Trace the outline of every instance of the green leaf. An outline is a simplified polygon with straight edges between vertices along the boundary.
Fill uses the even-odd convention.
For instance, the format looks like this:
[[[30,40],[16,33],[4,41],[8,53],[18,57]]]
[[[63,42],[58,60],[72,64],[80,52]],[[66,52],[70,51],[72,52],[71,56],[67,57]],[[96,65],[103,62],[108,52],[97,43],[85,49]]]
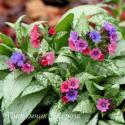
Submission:
[[[123,21],[119,23],[120,28],[121,27],[125,27],[125,21]]]
[[[5,78],[9,73],[9,71],[7,70],[0,70],[0,80],[4,80]]]
[[[44,86],[37,81],[32,81],[23,91],[21,95],[21,97],[34,93],[38,92],[44,89],[46,87]]]
[[[107,79],[106,78],[106,83],[115,84],[120,85],[125,84],[125,76],[117,77],[118,76],[114,77],[111,77]]]
[[[9,68],[8,67],[7,64],[6,64],[9,59],[7,56],[1,55],[0,56],[0,70],[4,70]]]
[[[98,118],[98,114],[96,114],[89,122],[87,125],[97,125]]]
[[[24,89],[28,86],[32,79],[32,74],[28,75],[24,74],[22,74],[19,72],[11,72],[4,80],[4,84],[3,88],[4,92],[5,108],[6,108],[19,96]]]
[[[72,14],[67,15],[62,21],[60,21],[56,26],[56,32],[68,32],[66,34],[61,37],[59,38],[61,39],[54,39],[54,40],[53,43],[54,41],[56,51],[58,51],[61,47],[69,45],[68,44],[68,39],[71,28],[72,23],[73,21],[74,15]]]
[[[4,81],[0,80],[0,100],[3,96],[3,82]]]
[[[107,123],[107,122],[100,120],[98,123],[98,125],[111,125]]]
[[[112,98],[116,96],[117,96],[120,91],[120,86],[118,84],[112,85],[111,86],[110,84],[106,86],[105,89],[105,97]]]
[[[11,56],[11,55],[13,51],[13,49],[6,45],[2,43],[0,45],[0,54],[2,55]]]
[[[8,112],[8,115],[4,115],[4,124],[6,124],[6,120],[8,116],[9,117],[12,125],[20,125],[30,114],[33,110],[43,98],[46,92],[47,91],[43,91],[30,95],[26,96],[22,98],[18,98],[9,106],[7,110],[4,110],[3,114],[7,114]]]
[[[89,99],[85,100],[84,100],[77,104],[78,105],[74,108],[73,112],[79,112],[84,114],[88,113],[86,114],[91,114],[95,112],[96,110],[95,104]]]
[[[59,94],[60,92],[60,85],[62,82],[62,78],[60,76],[56,75],[53,73],[46,72],[42,72],[42,73],[35,74],[37,75],[35,76],[38,81],[39,81],[42,86],[43,84],[43,88],[44,87],[52,86],[56,93]]]
[[[61,22],[67,15],[71,13],[74,14],[73,27],[74,29],[76,25],[78,20],[83,13],[84,13],[86,17],[94,15],[101,13],[107,13],[105,10],[98,6],[92,5],[81,5],[83,6],[76,7],[72,9],[71,9],[65,14],[63,16],[60,21]]]
[[[15,27],[17,39],[19,43],[20,44],[21,44],[23,40],[23,36],[22,38],[23,34],[21,26],[21,23],[23,19],[25,16],[24,14],[23,16],[19,17],[15,24]]]
[[[51,108],[49,115],[49,121],[50,125],[65,125],[63,124],[68,125],[86,125],[89,120],[90,116],[89,114],[85,114],[75,113],[72,112],[72,108],[71,106],[67,109],[64,111],[60,111],[57,105],[55,105],[55,106]]]
[[[40,54],[43,53],[47,53],[45,52],[49,51],[49,46],[46,40],[44,38],[43,41],[42,40],[39,50],[38,54],[39,53]],[[34,49],[33,47],[31,50]],[[33,50],[32,54],[34,52]],[[30,53],[31,53],[31,52],[30,51]]]
[[[72,57],[64,55],[60,55],[56,58],[55,63],[59,64],[63,63],[61,64],[67,64],[73,67],[74,69],[75,67],[75,70],[79,71],[79,67],[78,69],[77,64],[75,60],[73,59],[72,58]]]
[[[15,24],[13,23],[8,22],[4,23],[6,24],[11,28],[15,29]]]
[[[79,36],[83,36],[82,35],[87,33],[88,31],[89,33],[89,26],[86,18],[83,12],[80,17],[81,18],[79,18],[74,30],[79,33]]]
[[[2,33],[0,33],[0,38],[4,44],[10,47],[14,47],[15,46],[13,40],[9,37]]]
[[[117,24],[117,22],[115,18],[114,18],[110,15],[106,13],[101,13],[97,14],[93,16],[89,19],[90,22],[96,24],[96,28],[99,29],[101,29],[104,24],[106,21],[109,22],[114,23],[112,24]]]
[[[96,95],[90,94],[90,96],[94,102],[95,103],[97,103],[97,100],[100,98],[104,98],[102,96],[98,95]]]
[[[123,114],[121,110],[117,109],[116,108],[114,112],[113,110],[113,112],[109,114],[109,118],[112,120],[117,121],[115,122],[125,123]]]
[[[84,85],[87,81],[97,79],[97,77],[90,74],[86,72],[83,72],[76,75],[76,76],[80,81],[80,83],[83,87]]]
[[[93,81],[89,81],[91,80],[87,81],[86,80],[85,84],[87,91],[91,94],[98,94],[98,92],[97,88],[93,85]]]
[[[125,97],[125,91],[121,91],[115,98],[114,96],[115,103],[116,101],[115,105],[118,106],[124,101]]]
[[[107,121],[109,124],[107,125],[124,125],[124,124],[111,120],[107,120]]]
[[[112,60],[107,60],[103,63],[100,63],[100,65],[96,65],[94,68],[95,72],[97,75],[105,77],[110,76],[116,75],[119,76],[121,75],[118,68],[113,62]]]

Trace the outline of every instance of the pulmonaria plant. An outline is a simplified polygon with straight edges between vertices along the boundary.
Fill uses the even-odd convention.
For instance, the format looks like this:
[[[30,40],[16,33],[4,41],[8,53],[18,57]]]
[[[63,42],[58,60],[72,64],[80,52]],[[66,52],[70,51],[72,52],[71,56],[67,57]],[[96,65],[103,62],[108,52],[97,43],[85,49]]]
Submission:
[[[85,38],[80,37],[77,32],[73,31],[71,32],[68,40],[69,42],[69,46],[72,51],[74,51],[82,53],[84,55],[88,55],[94,60],[100,61],[104,61],[105,57],[109,54],[109,55],[113,55],[115,53],[117,46],[117,35],[116,28],[111,24],[107,22],[105,22],[101,29],[101,30],[98,31],[94,30],[87,33],[84,37]]]
[[[24,17],[20,17],[15,24],[7,23],[15,29],[16,33],[16,41],[14,41],[9,37],[4,34],[0,33],[0,55],[0,95],[0,102],[1,108],[4,118],[5,125],[18,125],[23,124],[24,120],[34,123],[33,120],[38,121],[38,119],[27,120],[29,115],[35,113],[36,115],[38,110],[42,117],[43,109],[47,115],[50,108],[48,120],[51,125],[102,125],[102,124],[109,125],[125,125],[124,115],[125,85],[124,86],[125,72],[125,41],[120,39],[121,34],[119,28],[116,24],[115,19],[108,15],[103,9],[98,6],[92,5],[91,6],[87,5],[71,10],[65,15],[62,18],[56,26],[48,28],[46,21],[41,21],[30,24],[25,24],[21,22]],[[25,114],[24,118],[18,119],[12,117],[15,115],[9,115],[9,120],[7,116],[8,111],[16,115]],[[67,115],[71,115],[71,117],[67,117]]]

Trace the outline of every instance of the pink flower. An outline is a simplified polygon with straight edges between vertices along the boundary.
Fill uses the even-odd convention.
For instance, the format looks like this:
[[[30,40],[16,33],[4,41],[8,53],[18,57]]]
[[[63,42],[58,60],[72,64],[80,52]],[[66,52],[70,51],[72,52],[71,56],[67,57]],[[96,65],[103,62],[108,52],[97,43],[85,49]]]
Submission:
[[[37,25],[35,25],[31,31],[30,35],[31,43],[33,48],[39,48],[40,46],[40,39],[39,26]]]
[[[105,58],[104,54],[101,54],[100,58],[97,60],[101,62],[104,61]]]
[[[69,79],[69,83],[71,83],[69,85],[70,89],[78,89],[79,87],[79,83],[80,81],[74,77],[73,77]]]
[[[69,40],[69,46],[72,51],[77,51],[75,43],[70,39]]]
[[[68,98],[66,96],[62,96],[62,100],[64,104],[67,104],[68,102]]]
[[[27,64],[23,64],[21,70],[25,73],[29,74],[34,71],[34,66],[30,64],[26,63]]]
[[[49,32],[50,35],[55,35],[56,33],[56,29],[54,27],[50,27],[48,32]]]
[[[71,32],[68,40],[70,49],[73,51],[77,51],[76,47],[76,43],[78,39],[78,33],[76,32]]]
[[[107,112],[110,108],[111,104],[110,105],[110,100],[109,99],[101,98],[97,100],[97,105],[96,106],[99,111],[103,112]]]
[[[67,81],[64,81],[61,85],[61,92],[64,93],[68,92],[69,90],[70,83],[67,79]]]
[[[10,60],[6,62],[10,71],[14,71],[16,69],[16,65],[14,64],[13,64]]]
[[[108,49],[110,55],[112,55],[116,52],[116,48],[117,48],[116,42],[111,42],[113,43],[109,44]]]
[[[96,48],[90,51],[90,55],[93,60],[98,60],[99,61],[102,57],[103,54],[102,53],[98,48]]]
[[[90,48],[86,48],[88,49],[82,51],[82,54],[85,55],[89,55],[90,51]]]
[[[49,52],[45,54],[45,56],[44,54],[40,60],[40,62],[41,66],[45,66],[43,67],[49,66],[54,64],[55,57],[54,52]]]

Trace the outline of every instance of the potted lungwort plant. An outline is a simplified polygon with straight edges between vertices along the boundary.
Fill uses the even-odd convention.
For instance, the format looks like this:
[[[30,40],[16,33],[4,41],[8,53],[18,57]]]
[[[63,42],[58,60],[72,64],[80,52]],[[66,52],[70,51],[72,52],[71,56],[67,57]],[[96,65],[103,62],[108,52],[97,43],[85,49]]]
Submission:
[[[46,121],[48,121],[50,125],[119,125],[125,125],[124,115],[125,117],[125,65],[125,42],[123,39],[119,29],[117,20],[115,19],[104,10],[97,5],[88,5],[84,6],[80,6],[70,10],[64,15],[55,27],[48,27],[46,21],[36,22],[28,25],[22,21],[25,16],[19,18],[16,23],[6,23],[16,31],[16,41],[14,41],[9,37],[4,34],[0,33],[0,86],[1,110],[4,120],[4,125],[16,125],[25,124],[34,125],[39,124],[43,117],[37,117],[38,113],[42,116],[46,114]],[[34,114],[35,117],[30,117]]]

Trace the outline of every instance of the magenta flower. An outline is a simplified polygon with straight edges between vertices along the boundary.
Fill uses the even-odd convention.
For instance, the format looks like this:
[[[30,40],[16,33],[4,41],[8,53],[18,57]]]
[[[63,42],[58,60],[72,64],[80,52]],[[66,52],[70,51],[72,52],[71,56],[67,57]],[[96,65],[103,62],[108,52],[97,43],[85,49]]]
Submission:
[[[117,36],[116,32],[113,33],[109,35],[110,42],[116,42],[117,40]]]
[[[82,52],[88,48],[88,43],[84,40],[80,39],[76,41],[76,49],[78,52]]]
[[[100,60],[100,59],[102,56],[102,52],[97,48],[94,49],[90,51],[90,55],[93,60]]]
[[[101,41],[101,34],[97,31],[91,31],[89,34],[89,35],[93,42],[98,43]]]
[[[78,94],[78,90],[72,89],[70,89],[66,94],[66,96],[69,102],[73,102],[77,100]]]
[[[69,79],[69,85],[70,89],[78,89],[79,87],[79,83],[80,81],[74,77],[73,77]]]
[[[74,42],[69,40],[69,46],[72,51],[76,51],[76,47]]]
[[[34,66],[30,64],[26,63],[25,65],[24,63],[21,69],[23,72],[29,74],[34,71]]]
[[[97,100],[97,105],[96,106],[99,111],[103,112],[107,112],[110,108],[111,104],[110,105],[110,100],[109,99],[101,98]]]
[[[41,66],[45,66],[44,67],[53,65],[55,60],[55,57],[54,52],[49,52],[45,54],[45,56],[44,54],[40,60],[40,62]]]
[[[114,27],[111,23],[105,22],[104,24],[104,28],[108,33],[108,37],[109,35],[110,42],[116,42],[117,40],[117,34],[115,26]]]
[[[30,35],[31,43],[33,48],[39,48],[40,46],[40,39],[39,26],[37,25],[35,25],[31,31]]]
[[[77,32],[73,32],[73,30],[70,34],[69,41],[71,41],[75,43],[77,41],[78,37],[78,33]]]
[[[69,42],[69,46],[71,50],[76,51],[76,42],[78,38],[78,33],[76,32],[72,32],[71,31],[70,36],[68,40]]]
[[[116,42],[111,42],[113,43],[109,44],[108,49],[110,55],[112,55],[116,52],[116,48],[117,48]]]
[[[64,93],[68,92],[69,90],[70,83],[67,79],[67,81],[64,81],[61,85],[61,92]]]
[[[109,33],[116,32],[116,28],[110,23],[109,22],[105,22],[103,27],[104,27],[105,30],[111,32]]]

